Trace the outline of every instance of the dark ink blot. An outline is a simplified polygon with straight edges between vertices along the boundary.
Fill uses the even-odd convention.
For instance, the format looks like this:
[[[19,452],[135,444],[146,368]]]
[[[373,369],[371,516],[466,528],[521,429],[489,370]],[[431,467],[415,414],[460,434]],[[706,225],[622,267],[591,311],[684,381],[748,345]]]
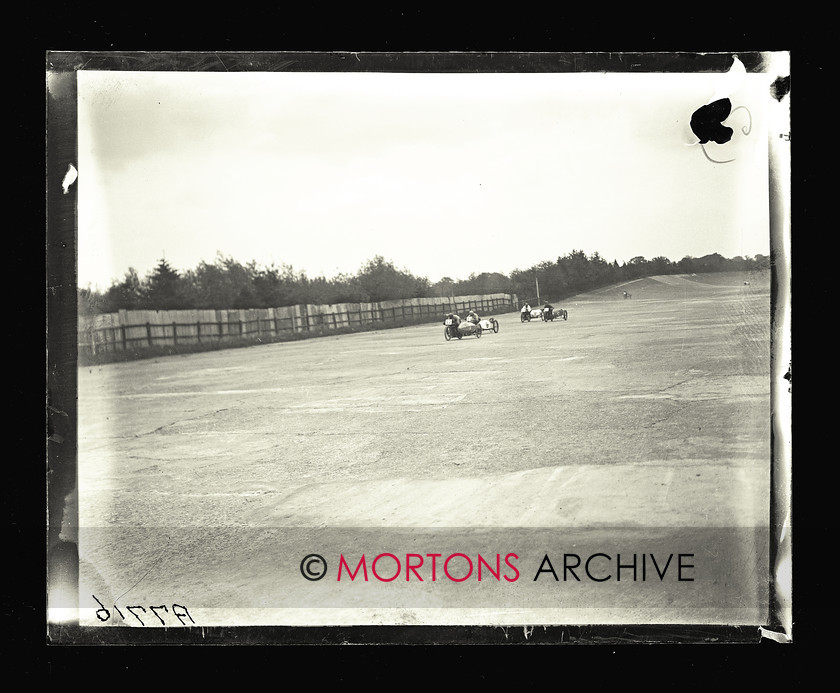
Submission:
[[[771,96],[780,102],[790,91],[790,76],[785,77],[779,77],[771,84]]]
[[[731,102],[727,97],[713,102],[698,109],[693,113],[690,122],[690,127],[702,144],[712,141],[718,144],[723,144],[729,141],[733,134],[733,129],[722,125],[722,121],[728,117],[731,111]]]

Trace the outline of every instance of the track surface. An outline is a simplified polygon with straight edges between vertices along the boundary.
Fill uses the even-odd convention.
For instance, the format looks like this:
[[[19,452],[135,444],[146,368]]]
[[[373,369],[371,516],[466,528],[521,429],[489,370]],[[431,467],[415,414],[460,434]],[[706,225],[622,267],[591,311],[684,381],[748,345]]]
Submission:
[[[761,528],[768,526],[770,438],[770,301],[768,276],[707,275],[650,278],[563,302],[569,321],[520,323],[518,313],[499,315],[500,333],[447,342],[438,324],[79,369],[79,507],[82,607],[98,607],[91,594],[105,604],[191,604],[191,616],[202,625],[380,623],[764,623],[766,548],[754,535],[733,537],[729,528]],[[416,536],[439,529],[441,541],[475,554],[468,537],[504,536],[502,556],[513,546],[521,558],[522,583],[531,582],[542,555],[587,545],[587,551],[644,551],[644,538],[658,537],[658,552],[691,551],[700,564],[715,545],[726,555],[718,567],[697,565],[690,598],[673,582],[646,597],[616,592],[616,580],[565,597],[550,610],[544,594],[525,603],[509,593],[492,607],[468,590],[390,604],[388,596],[323,602],[350,610],[320,609],[309,603],[316,585],[300,578],[299,559],[328,545],[347,554],[355,538],[388,537],[390,552],[431,551],[435,546],[398,545],[394,528],[413,528]],[[549,547],[539,528],[562,528],[564,545]],[[721,585],[739,583],[736,596],[721,596]]]

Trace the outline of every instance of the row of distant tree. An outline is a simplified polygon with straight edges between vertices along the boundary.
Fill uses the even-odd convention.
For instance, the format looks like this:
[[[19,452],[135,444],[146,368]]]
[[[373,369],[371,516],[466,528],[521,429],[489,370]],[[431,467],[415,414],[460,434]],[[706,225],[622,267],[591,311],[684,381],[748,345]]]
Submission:
[[[102,292],[86,288],[79,289],[79,313],[85,315],[116,312],[121,309],[226,309],[275,307],[291,305],[372,302],[395,299],[500,293],[516,294],[523,298],[535,296],[538,285],[540,296],[558,300],[586,291],[646,276],[669,274],[759,270],[769,268],[771,260],[766,256],[725,258],[716,253],[699,258],[685,257],[676,263],[663,256],[648,260],[640,256],[622,264],[606,261],[596,252],[589,256],[578,249],[553,261],[546,261],[524,270],[514,270],[509,276],[499,273],[471,274],[467,279],[457,280],[446,277],[435,283],[399,268],[378,255],[364,264],[355,275],[342,274],[330,279],[322,277],[311,278],[287,265],[263,267],[254,262],[244,264],[220,254],[212,264],[201,262],[195,269],[179,272],[164,259],[143,278],[131,267],[123,279]]]
[[[747,272],[769,269],[771,260],[768,256],[738,257],[728,259],[716,253],[697,258],[687,256],[676,262],[670,261],[667,257],[659,256],[651,260],[638,256],[620,265],[615,261],[609,263],[596,252],[589,256],[579,250],[574,250],[565,256],[557,258],[556,262],[543,262],[527,270],[516,270],[511,273],[511,280],[519,297],[533,297],[538,283],[540,296],[560,300],[587,291],[648,276],[675,274],[689,274],[732,271]]]

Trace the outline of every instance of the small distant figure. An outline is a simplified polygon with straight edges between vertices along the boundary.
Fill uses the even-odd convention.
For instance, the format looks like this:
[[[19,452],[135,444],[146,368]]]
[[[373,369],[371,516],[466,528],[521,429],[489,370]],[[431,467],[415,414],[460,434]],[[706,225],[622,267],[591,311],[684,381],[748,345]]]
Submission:
[[[628,299],[631,298],[631,294],[629,292],[625,291],[623,291],[623,295],[624,299]]]
[[[527,301],[523,306],[521,310],[522,313],[529,313],[530,315],[531,307],[530,305]]]
[[[751,283],[748,281],[744,281],[744,285],[747,286]]]

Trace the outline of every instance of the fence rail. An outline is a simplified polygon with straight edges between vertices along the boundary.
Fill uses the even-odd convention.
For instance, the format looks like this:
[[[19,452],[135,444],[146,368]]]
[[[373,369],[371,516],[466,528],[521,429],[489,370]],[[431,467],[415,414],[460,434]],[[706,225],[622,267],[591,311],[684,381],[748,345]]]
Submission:
[[[214,343],[247,341],[257,339],[275,340],[291,337],[321,336],[329,331],[395,327],[441,320],[449,312],[462,312],[472,309],[483,315],[516,310],[516,297],[507,294],[457,297],[450,299],[414,299],[410,301],[367,304],[340,304],[332,306],[301,305],[277,308],[242,310],[119,311],[119,313],[80,318],[78,344],[80,356],[94,356],[102,353],[137,351],[154,347]]]

